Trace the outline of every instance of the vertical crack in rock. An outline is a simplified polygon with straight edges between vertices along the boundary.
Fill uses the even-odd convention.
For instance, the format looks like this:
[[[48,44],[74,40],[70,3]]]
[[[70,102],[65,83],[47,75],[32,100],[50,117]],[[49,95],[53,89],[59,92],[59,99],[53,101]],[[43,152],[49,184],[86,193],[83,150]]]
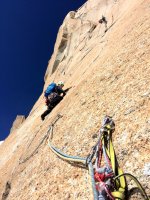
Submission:
[[[68,40],[68,35],[67,31],[65,31],[62,36],[62,38],[58,48],[58,50],[55,61],[54,62],[52,70],[52,75],[54,73],[58,66],[60,62],[64,59],[65,59],[65,55],[64,50],[66,49]]]

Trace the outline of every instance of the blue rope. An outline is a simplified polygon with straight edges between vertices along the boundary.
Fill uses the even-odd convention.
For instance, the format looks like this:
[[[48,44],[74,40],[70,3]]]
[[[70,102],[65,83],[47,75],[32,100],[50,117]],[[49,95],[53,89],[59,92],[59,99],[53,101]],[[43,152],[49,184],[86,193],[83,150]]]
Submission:
[[[92,189],[93,191],[94,200],[98,200],[98,196],[97,192],[96,187],[94,176],[94,172],[92,163],[90,162],[89,161],[88,168],[89,166],[89,171],[91,178]]]
[[[72,156],[65,154],[61,151],[49,143],[49,147],[50,145],[51,147],[52,148],[58,153],[65,157],[74,159],[78,159],[81,160],[86,161],[86,158],[79,157],[77,156]]]

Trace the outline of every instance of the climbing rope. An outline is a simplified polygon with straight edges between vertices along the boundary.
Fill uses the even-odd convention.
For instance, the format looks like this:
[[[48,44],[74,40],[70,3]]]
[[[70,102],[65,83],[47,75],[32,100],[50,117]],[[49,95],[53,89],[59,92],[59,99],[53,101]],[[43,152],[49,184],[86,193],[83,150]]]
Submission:
[[[94,200],[116,200],[118,199],[123,200],[128,199],[129,193],[127,185],[126,176],[130,177],[136,184],[138,188],[141,192],[145,200],[150,200],[147,195],[145,191],[137,179],[132,175],[127,173],[123,173],[118,164],[112,142],[112,134],[115,130],[115,126],[114,122],[111,117],[107,116],[106,116],[103,121],[102,127],[99,132],[99,136],[98,141],[94,147],[92,147],[91,153],[85,158],[80,157],[76,156],[72,156],[65,154],[61,151],[52,145],[50,139],[52,139],[51,135],[53,134],[53,127],[52,125],[50,130],[51,132],[48,141],[48,145],[53,152],[59,157],[67,161],[72,162],[81,163],[87,167],[88,167],[90,176],[91,178],[91,182]],[[95,158],[94,163],[92,160]]]
[[[30,155],[24,159],[21,159],[20,157],[19,164],[20,164],[24,163],[37,153],[37,151],[44,141],[48,139],[50,132],[51,129],[54,125],[62,116],[63,115],[58,114],[56,118],[49,127],[47,132],[46,133],[43,137],[38,145]],[[36,136],[38,132],[37,132],[33,138],[28,146],[28,147],[27,150],[31,144]]]
[[[48,141],[48,145],[52,151],[53,152],[59,157],[63,159],[64,160],[71,162],[74,162],[79,164],[79,163],[83,165],[85,167],[87,167],[87,158],[84,158],[76,156],[71,156],[67,154],[65,154],[60,150],[52,145],[50,141],[51,138],[52,140],[53,131],[53,127],[55,126],[51,126],[50,129],[50,133]],[[92,163],[90,161],[88,164],[89,172],[91,179],[91,183],[93,192],[94,200],[97,200],[97,192],[95,186],[94,172]]]

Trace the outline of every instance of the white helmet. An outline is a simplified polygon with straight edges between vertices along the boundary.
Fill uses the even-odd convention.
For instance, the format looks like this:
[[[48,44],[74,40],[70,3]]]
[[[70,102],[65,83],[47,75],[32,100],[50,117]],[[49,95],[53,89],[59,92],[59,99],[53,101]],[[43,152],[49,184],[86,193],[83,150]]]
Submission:
[[[64,82],[63,81],[59,81],[58,84],[58,86],[64,86]]]

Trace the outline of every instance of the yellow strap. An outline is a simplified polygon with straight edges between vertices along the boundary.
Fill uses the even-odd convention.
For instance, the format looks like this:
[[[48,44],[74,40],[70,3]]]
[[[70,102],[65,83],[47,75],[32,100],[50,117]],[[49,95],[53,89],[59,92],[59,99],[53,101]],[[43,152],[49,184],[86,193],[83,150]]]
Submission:
[[[118,173],[114,175],[119,175],[123,174],[123,171],[117,166],[116,165],[116,161],[114,148],[112,142],[111,138],[109,141],[109,145],[108,148],[103,144],[105,144],[104,141],[104,136],[102,139],[102,143],[104,146],[106,152],[110,160],[112,167],[114,173]],[[125,196],[125,192],[126,184],[125,177],[122,176],[118,181],[116,179],[116,183],[118,187],[118,191],[116,191],[112,192],[112,195],[116,198],[120,198],[118,199],[124,200]],[[109,136],[110,135],[110,131],[108,131]]]
[[[133,181],[134,179],[134,181],[139,189],[140,189],[142,193],[145,200],[150,200],[150,199],[147,195],[145,191],[139,181],[132,175],[128,173],[124,173],[126,174],[118,175],[119,176],[115,177],[115,181],[119,178],[121,178],[123,175],[125,177],[126,176],[130,177]],[[121,177],[119,177],[120,175]]]
[[[110,140],[109,144],[110,158],[112,166],[113,171],[115,172],[116,165],[115,160],[115,155],[113,146],[111,140]]]
[[[122,200],[126,199],[125,198],[125,196],[123,192],[117,191],[115,191],[111,193],[115,199],[118,198]]]
[[[115,171],[116,167],[117,167],[118,175],[124,174],[123,173],[123,172],[120,168],[116,166],[116,165],[115,158],[115,154],[113,146],[111,139],[109,144],[110,146],[109,145],[110,149],[110,156],[112,167],[115,173]],[[126,182],[124,177],[122,177],[124,176],[120,177],[120,187],[125,189],[126,186]]]
[[[120,177],[120,184],[121,188],[125,188],[124,189],[126,188],[126,184],[125,177],[121,176],[123,177]],[[118,173],[119,175],[123,174],[123,172],[119,167],[118,169]]]

